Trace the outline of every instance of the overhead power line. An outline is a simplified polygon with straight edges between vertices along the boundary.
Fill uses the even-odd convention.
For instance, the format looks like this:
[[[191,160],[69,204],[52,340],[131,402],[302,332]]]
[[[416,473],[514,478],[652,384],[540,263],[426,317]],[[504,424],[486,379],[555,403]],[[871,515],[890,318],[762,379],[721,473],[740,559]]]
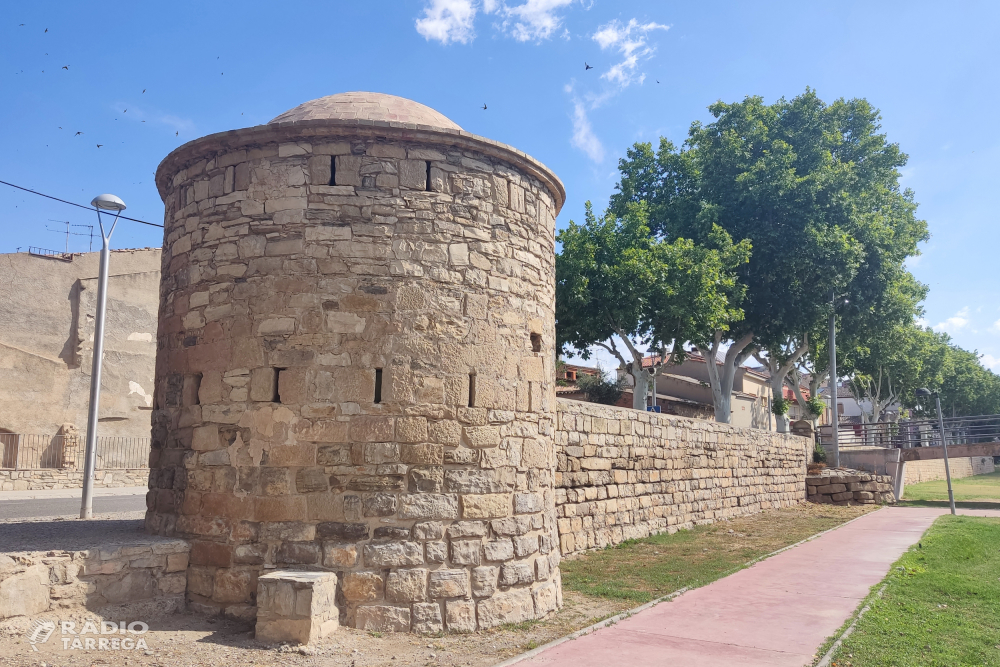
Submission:
[[[97,212],[95,208],[68,201],[7,182],[0,180],[0,183],[14,188],[76,207]],[[149,222],[124,216],[119,216],[120,219],[127,220],[154,227],[163,228],[163,225]]]

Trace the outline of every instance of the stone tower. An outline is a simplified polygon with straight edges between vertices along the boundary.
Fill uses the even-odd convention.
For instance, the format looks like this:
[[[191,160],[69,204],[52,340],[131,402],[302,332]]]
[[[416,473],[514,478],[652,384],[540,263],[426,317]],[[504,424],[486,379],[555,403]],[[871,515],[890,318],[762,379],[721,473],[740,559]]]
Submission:
[[[427,106],[381,93],[343,93],[304,103],[264,125],[206,136],[174,150],[160,165],[155,179],[166,208],[147,531],[191,539],[187,594],[192,607],[252,618],[259,575],[273,568],[336,571],[341,622],[356,628],[463,632],[543,616],[561,603],[554,503],[554,220],[565,198],[561,181],[546,167],[517,149],[468,133]]]

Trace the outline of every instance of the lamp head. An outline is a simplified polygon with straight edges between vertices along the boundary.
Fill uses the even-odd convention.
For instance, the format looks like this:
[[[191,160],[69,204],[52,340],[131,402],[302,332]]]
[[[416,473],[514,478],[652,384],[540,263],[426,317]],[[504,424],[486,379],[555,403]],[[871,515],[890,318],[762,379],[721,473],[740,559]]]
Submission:
[[[100,194],[92,200],[91,205],[98,209],[119,212],[126,209],[125,203],[117,196],[110,194]]]
[[[915,390],[915,396],[923,398],[932,396],[932,392],[928,389],[924,388],[919,388]]]

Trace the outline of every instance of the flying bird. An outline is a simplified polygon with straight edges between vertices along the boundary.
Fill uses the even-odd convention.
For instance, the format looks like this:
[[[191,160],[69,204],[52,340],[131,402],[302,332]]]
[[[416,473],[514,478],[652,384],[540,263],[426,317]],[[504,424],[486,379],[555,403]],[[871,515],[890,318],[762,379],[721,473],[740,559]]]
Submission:
[[[122,112],[125,113],[127,112],[127,109],[126,109]]]
[[[59,130],[60,128],[60,130],[64,128],[60,127],[62,126],[58,127]]]
[[[22,27],[26,24],[19,24],[19,27]]]
[[[146,89],[143,89],[142,93],[143,95],[146,91]]]
[[[591,66],[585,62],[585,71],[589,70],[595,68]]]
[[[104,145],[98,144],[97,143],[97,148],[100,148]]]
[[[661,82],[658,80],[656,80],[656,83],[658,84]]]
[[[63,66],[62,69],[68,70],[69,68],[69,66]]]
[[[77,131],[79,132],[76,132],[74,136],[77,136],[83,134],[83,132],[81,131]]]
[[[47,27],[44,31],[46,34],[48,31]]]
[[[484,110],[488,109],[487,108],[487,104],[486,106],[485,102],[482,108]]]
[[[179,136],[179,131],[176,131],[175,134],[175,136]]]

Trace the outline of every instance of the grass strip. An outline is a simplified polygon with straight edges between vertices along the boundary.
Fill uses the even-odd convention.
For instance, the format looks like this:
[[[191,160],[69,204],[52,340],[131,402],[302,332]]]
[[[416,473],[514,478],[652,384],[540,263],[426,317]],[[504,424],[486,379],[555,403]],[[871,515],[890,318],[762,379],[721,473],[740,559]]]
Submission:
[[[945,515],[937,519],[918,544],[913,546],[895,563],[883,582],[885,590],[881,597],[870,596],[867,601],[870,611],[857,620],[854,632],[845,638],[830,663],[839,667],[1000,666],[1000,519],[992,518]]]
[[[575,558],[563,560],[560,565],[563,586],[570,590],[598,597],[644,603],[681,588],[701,586],[740,569],[750,562],[816,534],[842,524],[872,510],[875,506],[845,507],[805,503],[789,508],[773,510],[685,530],[629,541]]]
[[[1000,472],[952,479],[952,486],[956,502],[991,504],[991,507],[1000,507]],[[904,500],[909,504],[925,504],[922,506],[936,506],[940,503],[947,503],[948,497],[946,479],[906,485],[903,492]]]

